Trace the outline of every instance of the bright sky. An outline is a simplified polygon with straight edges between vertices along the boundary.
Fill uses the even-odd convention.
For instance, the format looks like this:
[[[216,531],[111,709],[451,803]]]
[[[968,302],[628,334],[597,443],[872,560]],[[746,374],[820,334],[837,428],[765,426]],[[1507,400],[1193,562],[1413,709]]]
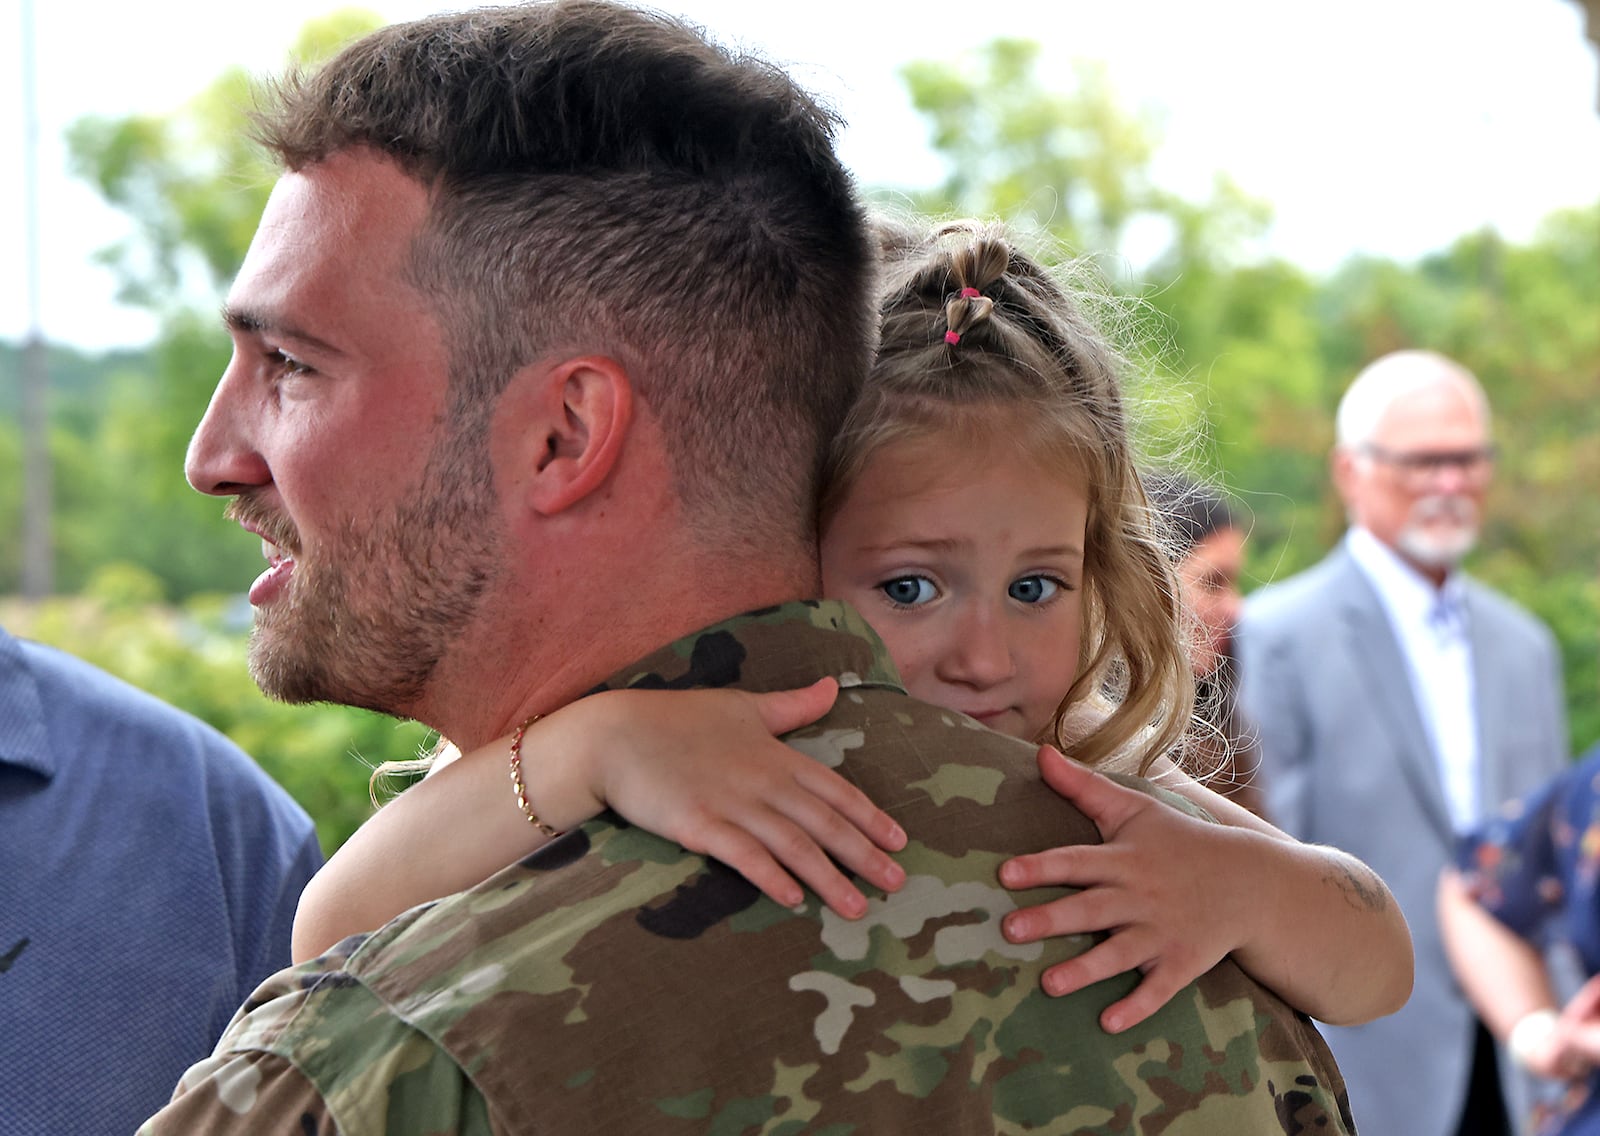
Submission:
[[[1159,169],[1167,185],[1199,195],[1219,168],[1275,208],[1270,251],[1322,272],[1359,250],[1410,260],[1484,224],[1523,240],[1546,212],[1600,197],[1600,122],[1596,52],[1582,32],[1582,9],[1571,0],[1345,0],[1338,4],[1286,4],[1279,0],[917,0],[808,0],[800,5],[754,0],[658,0],[657,6],[691,16],[718,36],[777,59],[836,105],[848,122],[841,153],[865,185],[935,185],[942,174],[896,72],[912,58],[954,59],[995,35],[1025,36],[1044,42],[1046,66],[1064,73],[1073,57],[1102,60],[1125,100],[1158,109],[1166,124]],[[204,0],[82,0],[68,5],[36,0],[42,264],[41,323],[48,337],[90,347],[145,342],[155,331],[150,316],[115,303],[110,273],[92,263],[92,252],[127,232],[120,218],[66,173],[62,131],[78,115],[171,111],[232,63],[272,72],[305,20],[337,6],[337,0],[284,0],[247,6]],[[20,0],[1,0],[0,151],[11,174],[0,185],[0,337],[17,341],[30,325],[24,273]],[[409,18],[441,7],[441,0],[375,0],[372,6],[389,18]]]

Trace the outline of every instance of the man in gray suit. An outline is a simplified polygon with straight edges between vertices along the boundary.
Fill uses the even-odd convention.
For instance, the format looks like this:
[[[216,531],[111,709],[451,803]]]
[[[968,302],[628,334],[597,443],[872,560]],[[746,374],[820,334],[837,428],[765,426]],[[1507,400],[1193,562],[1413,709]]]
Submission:
[[[1474,545],[1494,460],[1487,401],[1476,379],[1460,365],[1432,352],[1402,351],[1377,359],[1356,378],[1339,405],[1332,474],[1351,523],[1344,542],[1318,565],[1249,599],[1239,636],[1243,702],[1260,726],[1265,800],[1272,820],[1302,840],[1330,844],[1358,856],[1384,877],[1407,915],[1418,956],[1413,998],[1398,1014],[1359,1027],[1324,1029],[1347,1080],[1354,1117],[1363,1131],[1381,1136],[1452,1136],[1509,1131],[1494,1046],[1451,977],[1442,949],[1434,905],[1436,885],[1457,836],[1506,799],[1525,793],[1565,765],[1567,748],[1558,653],[1548,629],[1510,601],[1464,575],[1456,566]]]

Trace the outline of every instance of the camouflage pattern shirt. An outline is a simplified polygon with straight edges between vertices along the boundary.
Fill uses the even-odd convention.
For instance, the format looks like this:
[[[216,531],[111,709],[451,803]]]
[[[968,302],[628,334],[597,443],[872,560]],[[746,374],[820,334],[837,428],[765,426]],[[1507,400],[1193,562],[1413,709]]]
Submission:
[[[791,688],[834,674],[845,688],[830,715],[787,740],[850,777],[903,825],[912,842],[898,857],[909,879],[896,895],[871,894],[868,915],[845,922],[811,899],[794,911],[770,902],[735,873],[605,814],[476,887],[414,910],[262,985],[232,1023],[213,1056],[189,1070],[170,1105],[142,1130],[154,1134],[604,1134],[1129,1133],[1156,1135],[1353,1132],[1342,1079],[1313,1025],[1226,960],[1141,1025],[1113,1037],[1097,1025],[1097,1014],[1134,984],[1127,974],[1058,1000],[1041,993],[1042,970],[1090,946],[1087,936],[1012,946],[999,933],[1005,913],[1048,896],[999,887],[996,868],[1010,855],[1100,839],[1091,822],[1038,779],[1032,747],[910,698],[866,622],[843,604],[795,603],[735,618],[674,643],[614,677],[607,686]]]

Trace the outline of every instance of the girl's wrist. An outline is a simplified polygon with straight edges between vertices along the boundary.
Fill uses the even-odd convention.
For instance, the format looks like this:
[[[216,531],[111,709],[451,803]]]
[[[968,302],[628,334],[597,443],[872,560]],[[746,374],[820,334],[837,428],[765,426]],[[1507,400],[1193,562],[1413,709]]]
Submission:
[[[532,826],[551,840],[561,835],[561,831],[545,821],[536,813],[528,798],[522,772],[522,749],[527,730],[542,718],[542,714],[534,714],[515,729],[510,742],[508,766],[514,794],[519,810]]]
[[[1287,883],[1288,867],[1274,841],[1251,830],[1220,825],[1219,845],[1222,854],[1215,857],[1218,868],[1232,881],[1228,891],[1229,904],[1222,912],[1236,930],[1235,952],[1258,953],[1260,957],[1274,957],[1279,954],[1278,941],[1283,929],[1278,916],[1295,890]]]
[[[483,802],[484,776],[494,777],[495,815],[516,818],[516,822],[551,838],[594,817],[606,807],[603,797],[598,796],[599,773],[586,758],[585,742],[579,725],[565,709],[546,715],[534,715],[506,736],[470,755],[474,764],[484,768],[478,776],[478,800]]]

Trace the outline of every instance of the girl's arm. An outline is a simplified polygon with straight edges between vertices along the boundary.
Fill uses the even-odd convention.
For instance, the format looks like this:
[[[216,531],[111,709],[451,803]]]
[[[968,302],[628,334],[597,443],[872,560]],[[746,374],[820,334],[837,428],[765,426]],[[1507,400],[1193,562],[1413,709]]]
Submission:
[[[1014,943],[1071,933],[1110,931],[1109,939],[1044,973],[1045,990],[1052,995],[1066,994],[1118,973],[1140,968],[1145,975],[1134,992],[1106,1009],[1100,1023],[1114,1033],[1146,1019],[1184,986],[1230,953],[1245,970],[1301,1011],[1330,1024],[1354,1024],[1399,1010],[1411,992],[1414,962],[1408,926],[1385,884],[1364,863],[1336,849],[1300,843],[1266,822],[1200,786],[1169,763],[1159,761],[1151,779],[1201,806],[1223,824],[1212,824],[1169,807],[1148,794],[1125,788],[1043,746],[1038,763],[1044,780],[1096,822],[1106,843],[1065,847],[1009,860],[1001,869],[1001,882],[1012,889],[1063,883],[1084,889],[1068,897],[1010,914],[1004,932]]]
[[[533,724],[524,737],[521,766],[526,797],[542,822],[564,831],[611,807],[633,823],[731,865],[777,902],[792,906],[804,900],[796,875],[840,915],[852,919],[866,912],[866,899],[829,858],[887,892],[904,882],[904,872],[885,852],[904,847],[905,834],[857,788],[821,764],[775,739],[826,714],[838,690],[832,678],[798,690],[757,695],[727,690],[606,692],[581,699]],[[509,776],[509,736],[454,759],[380,809],[341,847],[305,889],[297,912],[291,946],[296,963],[314,957],[348,935],[376,928],[406,909],[475,885],[506,865],[534,851],[549,839],[520,811]]]

